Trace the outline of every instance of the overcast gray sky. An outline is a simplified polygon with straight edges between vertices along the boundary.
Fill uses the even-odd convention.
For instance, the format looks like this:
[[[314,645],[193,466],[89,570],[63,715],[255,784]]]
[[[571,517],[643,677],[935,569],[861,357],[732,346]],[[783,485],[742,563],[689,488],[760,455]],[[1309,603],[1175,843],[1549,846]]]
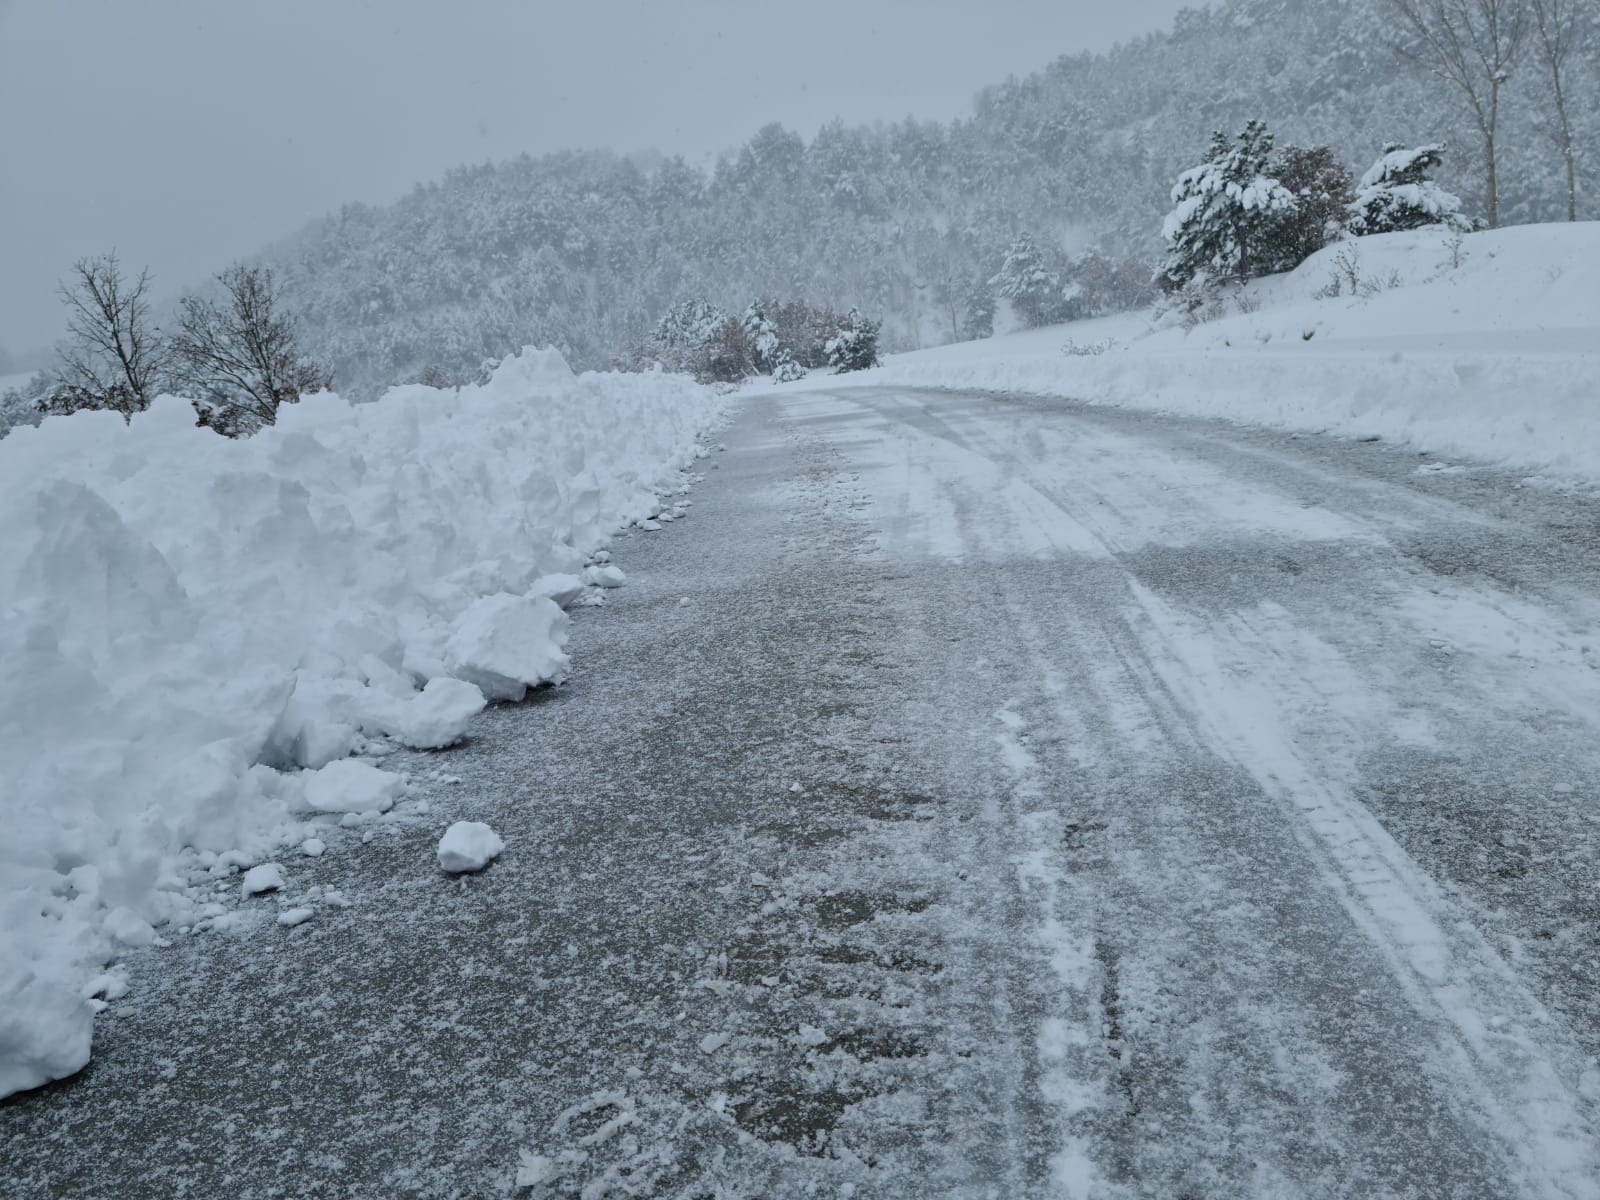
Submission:
[[[1184,0],[814,0],[776,5],[747,0],[434,0],[0,0],[0,345],[20,354],[51,341],[61,327],[54,287],[75,258],[115,247],[129,267],[150,266],[161,294],[174,293],[347,201],[385,202],[452,166],[571,147],[654,148],[705,161],[774,119],[810,138],[825,120],[947,119],[966,113],[976,90],[1080,49],[1098,50],[1169,24]]]

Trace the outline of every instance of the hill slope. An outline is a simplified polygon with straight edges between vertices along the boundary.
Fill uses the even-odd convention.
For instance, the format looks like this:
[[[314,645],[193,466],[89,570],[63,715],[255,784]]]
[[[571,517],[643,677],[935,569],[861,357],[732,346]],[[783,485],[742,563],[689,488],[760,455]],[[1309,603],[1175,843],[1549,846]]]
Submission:
[[[859,128],[830,124],[811,141],[768,125],[708,174],[670,158],[649,172],[609,153],[573,153],[460,169],[389,207],[350,206],[268,253],[314,346],[334,364],[343,391],[362,394],[433,365],[457,381],[525,343],[557,346],[579,368],[605,365],[624,355],[669,305],[692,296],[739,308],[755,296],[797,297],[881,313],[889,346],[905,350],[983,333],[986,287],[1011,239],[1024,229],[1059,251],[1094,246],[1115,255],[1152,258],[1173,177],[1199,155],[1210,131],[1263,116],[1283,143],[1328,144],[1359,173],[1387,140],[1451,142],[1446,185],[1462,193],[1476,212],[1481,166],[1454,95],[1399,60],[1382,0],[1231,0],[1214,8],[1182,13],[1172,29],[1098,55],[1064,57],[1040,73],[983,91],[969,120]],[[1543,77],[1531,62],[1514,77],[1503,120],[1503,219],[1508,223],[1555,218],[1563,206],[1559,159],[1544,129]],[[1577,129],[1600,130],[1600,89],[1591,65],[1570,80]],[[1584,143],[1582,194],[1592,216],[1600,162]]]

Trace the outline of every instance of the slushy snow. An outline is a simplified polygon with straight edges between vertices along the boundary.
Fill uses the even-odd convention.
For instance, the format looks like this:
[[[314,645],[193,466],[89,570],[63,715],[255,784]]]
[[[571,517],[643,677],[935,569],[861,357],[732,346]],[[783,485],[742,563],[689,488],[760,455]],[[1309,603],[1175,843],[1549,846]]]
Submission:
[[[683,378],[661,375],[574,375],[556,353],[529,350],[502,363],[487,384],[446,391],[406,385],[365,406],[324,394],[283,409],[277,425],[239,442],[197,428],[188,402],[165,396],[128,424],[116,413],[83,413],[13,430],[0,452],[0,814],[8,834],[0,845],[0,1095],[62,1077],[87,1062],[92,1015],[79,990],[127,945],[149,943],[158,927],[199,922],[195,853],[253,863],[306,839],[306,811],[369,812],[393,804],[399,784],[348,756],[377,740],[430,749],[457,741],[487,698],[511,698],[567,675],[562,605],[586,593],[581,572],[611,534],[661,510],[661,491],[679,485],[722,401]]]
[[[504,843],[491,827],[481,822],[457,821],[447,829],[437,846],[437,859],[441,870],[452,873],[474,872],[482,869],[504,850]]]

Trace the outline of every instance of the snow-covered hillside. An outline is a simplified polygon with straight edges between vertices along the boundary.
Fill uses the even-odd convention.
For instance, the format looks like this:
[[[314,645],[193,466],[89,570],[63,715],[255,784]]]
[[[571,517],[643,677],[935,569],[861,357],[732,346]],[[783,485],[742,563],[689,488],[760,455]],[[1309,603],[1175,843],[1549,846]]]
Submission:
[[[1522,226],[1455,238],[1434,228],[1335,243],[1288,274],[1254,281],[1187,326],[1173,313],[1159,321],[1148,311],[891,357],[883,370],[850,377],[861,386],[882,383],[1020,391],[1359,437],[1379,437],[1440,455],[1458,455],[1567,481],[1600,482],[1600,293],[1591,266],[1600,260],[1600,222]],[[846,381],[813,379],[799,387],[838,386]]]
[[[0,1096],[75,1072],[88,1059],[94,996],[117,997],[127,982],[100,969],[121,951],[223,916],[213,891],[239,892],[234,872],[307,837],[306,815],[319,817],[321,839],[378,818],[404,795],[404,780],[346,758],[354,750],[393,744],[430,748],[452,743],[487,699],[520,698],[526,687],[565,675],[563,604],[621,582],[621,571],[590,561],[614,529],[655,516],[721,406],[709,393],[682,379],[660,375],[572,375],[557,353],[528,351],[503,363],[487,384],[448,392],[410,385],[362,407],[325,394],[284,410],[276,427],[236,442],[197,428],[189,402],[166,396],[127,426],[116,413],[84,413],[13,431],[0,449],[0,785]]]

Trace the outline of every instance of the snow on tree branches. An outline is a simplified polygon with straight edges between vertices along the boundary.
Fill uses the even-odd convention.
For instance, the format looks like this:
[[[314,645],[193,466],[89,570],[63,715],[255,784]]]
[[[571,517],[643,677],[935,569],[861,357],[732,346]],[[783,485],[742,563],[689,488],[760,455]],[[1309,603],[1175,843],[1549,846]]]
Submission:
[[[1262,121],[1252,119],[1232,143],[1220,132],[1215,133],[1205,161],[1181,174],[1172,192],[1173,210],[1165,217],[1162,232],[1168,247],[1162,270],[1162,283],[1170,290],[1177,290],[1199,277],[1245,279],[1262,272],[1256,256],[1283,220],[1297,210],[1296,196],[1268,173],[1274,139]]]
[[[1061,318],[1062,288],[1060,277],[1048,264],[1044,254],[1031,236],[1024,232],[1016,238],[1007,249],[1001,268],[990,282],[997,295],[1010,301],[1017,315],[1029,329],[1049,324]]]
[[[879,324],[861,317],[853,308],[849,316],[803,302],[753,301],[738,318],[701,299],[678,303],[661,318],[651,336],[626,359],[638,370],[659,362],[667,370],[689,374],[704,383],[735,383],[756,375],[770,375],[776,383],[802,378],[808,369],[838,364],[834,349],[836,342],[854,347],[849,356],[852,362],[871,357],[861,365],[875,365]]]
[[[853,307],[846,316],[844,328],[827,344],[828,361],[841,373],[871,368],[879,365],[877,349],[880,323],[866,318]]]
[[[1471,230],[1471,222],[1460,213],[1460,200],[1427,177],[1442,165],[1445,149],[1442,144],[1431,144],[1409,149],[1398,143],[1387,144],[1379,160],[1362,176],[1349,211],[1348,232],[1357,236],[1403,231],[1437,223],[1462,232]]]

